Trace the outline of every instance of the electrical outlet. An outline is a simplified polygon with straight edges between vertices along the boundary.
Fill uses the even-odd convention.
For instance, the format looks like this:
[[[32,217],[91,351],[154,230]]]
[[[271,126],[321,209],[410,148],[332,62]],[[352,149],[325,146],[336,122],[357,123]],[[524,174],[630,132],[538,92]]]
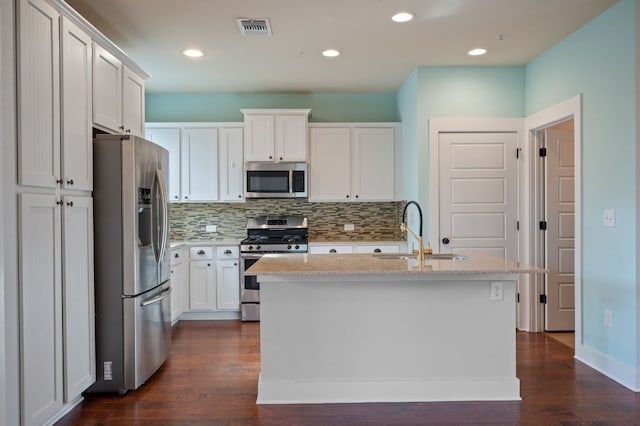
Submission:
[[[354,231],[355,227],[354,224],[344,224],[344,231]]]
[[[503,283],[501,282],[491,282],[490,287],[490,300],[495,301],[499,301],[503,300],[504,297],[503,292]]]
[[[217,225],[206,225],[206,232],[217,232]]]
[[[613,209],[605,209],[603,212],[603,226],[606,227],[615,227],[615,210]]]
[[[604,311],[604,326],[610,328],[612,327],[612,311],[607,309],[607,310]]]

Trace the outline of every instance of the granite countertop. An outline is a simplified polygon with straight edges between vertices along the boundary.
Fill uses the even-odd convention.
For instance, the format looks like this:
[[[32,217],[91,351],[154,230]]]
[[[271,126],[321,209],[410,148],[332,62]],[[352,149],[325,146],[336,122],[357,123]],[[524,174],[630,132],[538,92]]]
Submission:
[[[426,259],[422,264],[416,259],[383,258],[376,258],[375,254],[269,254],[264,256],[247,270],[246,274],[257,275],[356,275],[400,275],[443,274],[487,274],[542,273],[546,271],[542,268],[523,264],[518,262],[493,256],[478,254],[469,255],[466,260],[446,260]]]
[[[321,245],[342,244],[348,245],[361,244],[373,245],[378,244],[405,244],[408,242],[405,240],[391,239],[370,239],[354,238],[356,239],[348,238],[321,238],[316,237],[312,238],[309,238],[309,243]]]

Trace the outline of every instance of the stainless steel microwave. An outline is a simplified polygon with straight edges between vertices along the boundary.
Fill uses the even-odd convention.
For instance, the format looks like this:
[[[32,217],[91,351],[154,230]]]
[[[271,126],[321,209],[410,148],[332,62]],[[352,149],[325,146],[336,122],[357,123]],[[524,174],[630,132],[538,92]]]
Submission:
[[[308,196],[307,168],[307,164],[298,162],[292,163],[263,163],[247,162],[245,165],[245,198],[304,198]]]

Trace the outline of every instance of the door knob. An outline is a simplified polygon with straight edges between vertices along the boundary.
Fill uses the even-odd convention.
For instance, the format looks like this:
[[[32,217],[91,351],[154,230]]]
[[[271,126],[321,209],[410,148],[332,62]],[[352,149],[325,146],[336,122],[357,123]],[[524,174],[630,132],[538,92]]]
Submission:
[[[449,244],[450,242],[449,238],[445,237],[442,239],[442,243],[445,245]]]

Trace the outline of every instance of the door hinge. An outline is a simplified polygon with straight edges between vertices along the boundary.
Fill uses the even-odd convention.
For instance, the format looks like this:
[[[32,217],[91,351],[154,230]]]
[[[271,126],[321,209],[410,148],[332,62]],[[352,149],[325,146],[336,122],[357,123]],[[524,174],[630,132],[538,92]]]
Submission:
[[[540,303],[545,304],[547,303],[547,295],[545,294],[541,294],[540,297]]]
[[[518,304],[520,301],[520,295],[518,292],[517,295],[516,300]]]
[[[546,157],[547,155],[547,148],[540,148],[539,153],[540,157]]]
[[[516,150],[516,158],[519,159],[521,150],[522,149],[518,148]]]
[[[520,224],[518,220],[516,223],[516,230],[518,230],[519,232],[520,228]]]
[[[547,230],[547,221],[540,221],[539,225],[539,229],[542,230]]]

